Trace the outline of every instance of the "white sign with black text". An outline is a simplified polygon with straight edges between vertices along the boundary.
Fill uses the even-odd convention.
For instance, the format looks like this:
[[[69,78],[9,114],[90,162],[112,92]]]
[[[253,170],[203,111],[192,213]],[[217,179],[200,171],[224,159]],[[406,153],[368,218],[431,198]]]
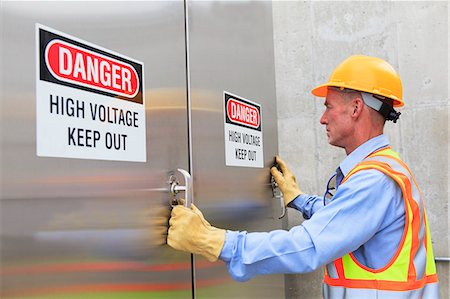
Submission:
[[[42,25],[36,23],[36,92],[37,156],[144,162],[146,161],[146,128],[143,77],[144,67],[143,63]]]
[[[261,106],[251,101],[234,95],[228,92],[224,91],[224,120],[225,160],[227,166],[235,166],[260,168],[264,168],[263,143],[263,139],[261,117]]]

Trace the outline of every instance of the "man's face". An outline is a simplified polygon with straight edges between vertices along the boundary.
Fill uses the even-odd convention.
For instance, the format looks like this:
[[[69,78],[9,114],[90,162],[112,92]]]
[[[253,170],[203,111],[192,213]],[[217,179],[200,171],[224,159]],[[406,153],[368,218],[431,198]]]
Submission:
[[[324,104],[326,108],[320,120],[320,123],[326,126],[326,130],[328,138],[328,142],[332,145],[344,148],[350,143],[353,136],[354,128],[352,117],[353,107],[351,100],[347,100],[342,92],[333,89],[329,89]]]

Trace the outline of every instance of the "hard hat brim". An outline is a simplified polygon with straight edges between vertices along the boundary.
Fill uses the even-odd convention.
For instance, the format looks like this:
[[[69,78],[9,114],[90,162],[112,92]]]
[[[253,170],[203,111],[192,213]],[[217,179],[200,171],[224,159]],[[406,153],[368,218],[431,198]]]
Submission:
[[[329,84],[322,84],[312,89],[311,93],[316,96],[321,97],[326,97],[328,89]]]

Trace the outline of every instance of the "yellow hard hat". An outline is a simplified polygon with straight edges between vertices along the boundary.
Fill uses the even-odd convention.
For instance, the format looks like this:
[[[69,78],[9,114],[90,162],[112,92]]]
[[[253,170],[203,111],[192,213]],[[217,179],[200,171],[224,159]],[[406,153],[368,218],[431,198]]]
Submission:
[[[312,92],[315,96],[326,97],[328,86],[353,89],[354,90],[361,91],[378,95],[392,99],[394,107],[401,107],[405,104],[402,99],[402,84],[399,76],[391,65],[382,59],[374,57],[359,55],[355,55],[348,58],[335,68],[328,82],[314,88]]]

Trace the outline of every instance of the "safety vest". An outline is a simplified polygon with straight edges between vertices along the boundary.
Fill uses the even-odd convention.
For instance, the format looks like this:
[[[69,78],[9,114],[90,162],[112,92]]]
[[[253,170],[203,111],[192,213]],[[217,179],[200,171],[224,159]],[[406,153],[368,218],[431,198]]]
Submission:
[[[409,169],[400,159],[397,153],[388,147],[373,153],[358,164],[347,174],[342,183],[357,172],[369,169],[376,169],[391,177],[400,187],[403,195],[405,214],[405,226],[401,241],[395,254],[388,264],[380,269],[371,269],[358,262],[352,253],[347,254],[326,266],[324,280],[324,298],[362,298],[366,299],[377,298],[412,298],[435,299],[439,298],[438,280],[427,219],[421,193],[416,182]]]

